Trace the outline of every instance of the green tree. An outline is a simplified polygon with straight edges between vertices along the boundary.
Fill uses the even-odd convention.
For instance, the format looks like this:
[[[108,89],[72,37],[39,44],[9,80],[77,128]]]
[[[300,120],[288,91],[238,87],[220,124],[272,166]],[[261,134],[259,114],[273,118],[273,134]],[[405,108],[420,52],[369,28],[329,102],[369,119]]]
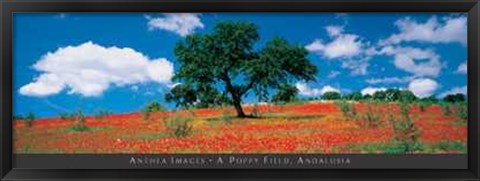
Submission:
[[[165,95],[165,100],[169,102],[175,102],[177,107],[188,107],[192,105],[196,102],[197,98],[196,93],[194,89],[187,85],[179,84],[181,85],[177,85],[170,90],[170,92]]]
[[[420,99],[421,102],[433,103],[437,103],[438,101],[438,99],[433,95],[431,96]]]
[[[328,100],[337,100],[341,98],[341,94],[337,92],[331,91],[327,92],[325,92],[322,97],[323,99]]]
[[[296,97],[299,91],[296,87],[288,84],[283,84],[279,86],[277,93],[273,96],[272,101],[273,102],[281,103],[285,103],[293,101],[298,97]]]
[[[374,97],[372,98],[376,100],[380,100],[382,101],[387,100],[387,95],[385,91],[377,91],[372,95]]]
[[[24,118],[26,126],[28,127],[32,127],[34,122],[36,118],[34,113],[28,113],[26,117]]]
[[[410,90],[401,90],[399,96],[399,100],[401,101],[410,103],[418,99]]]
[[[458,94],[452,94],[446,95],[443,99],[444,101],[454,103],[460,102],[464,102],[466,100],[466,96],[465,95],[461,93],[456,93]]]
[[[396,101],[400,99],[401,95],[401,91],[397,89],[390,88],[386,90],[385,91],[385,99],[388,101]]]
[[[230,103],[235,107],[238,117],[247,117],[242,108],[242,100],[248,93],[253,91],[258,98],[264,100],[268,100],[269,92],[280,89],[283,84],[292,84],[298,81],[312,81],[318,69],[307,59],[308,51],[301,45],[293,45],[280,37],[276,37],[266,43],[264,47],[260,49],[253,48],[255,44],[260,38],[256,24],[245,22],[233,22],[227,21],[218,23],[214,28],[214,32],[203,34],[193,34],[178,42],[174,52],[180,65],[179,69],[172,80],[182,83],[183,87],[187,89],[181,91],[173,89],[171,93],[167,94],[170,100],[183,104],[190,104],[195,101],[204,102],[201,95],[208,90],[216,90],[216,93],[210,93],[207,95],[224,95],[231,101]]]
[[[362,94],[360,92],[356,91],[357,92],[353,92],[348,94],[344,96],[344,99],[348,100],[352,100],[357,101],[364,99],[363,98]]]

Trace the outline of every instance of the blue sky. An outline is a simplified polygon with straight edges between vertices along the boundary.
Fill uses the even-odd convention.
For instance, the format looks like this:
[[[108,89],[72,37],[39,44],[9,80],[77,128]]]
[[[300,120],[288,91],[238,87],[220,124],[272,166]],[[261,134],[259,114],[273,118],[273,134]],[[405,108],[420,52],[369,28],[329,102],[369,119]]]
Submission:
[[[93,113],[99,110],[109,110],[117,113],[137,111],[149,102],[156,101],[164,103],[170,107],[174,105],[165,103],[162,96],[176,83],[169,81],[179,67],[172,49],[178,41],[193,33],[206,33],[211,32],[216,22],[226,20],[254,22],[258,27],[261,39],[256,46],[260,49],[264,43],[275,36],[282,36],[290,42],[304,46],[310,51],[309,58],[318,68],[317,82],[296,82],[301,97],[311,97],[320,96],[327,91],[337,91],[345,94],[354,91],[361,91],[365,94],[388,88],[409,89],[420,97],[435,95],[439,97],[449,93],[466,93],[467,77],[466,63],[467,55],[466,15],[455,13],[383,13],[218,13],[184,14],[106,13],[101,14],[89,13],[60,14],[56,13],[29,14],[14,14],[14,112],[21,115],[32,112],[41,117],[55,116],[63,112],[71,112],[81,110],[87,113]],[[244,102],[255,102],[254,96],[250,93]]]

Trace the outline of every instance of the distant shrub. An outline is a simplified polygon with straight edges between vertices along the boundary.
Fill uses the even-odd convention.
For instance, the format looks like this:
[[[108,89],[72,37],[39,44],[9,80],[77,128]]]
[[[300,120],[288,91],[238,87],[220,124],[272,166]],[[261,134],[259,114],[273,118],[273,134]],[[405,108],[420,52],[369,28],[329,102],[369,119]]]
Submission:
[[[418,105],[420,112],[426,112],[426,109],[432,105],[432,104],[433,103],[429,102],[420,101],[416,103]]]
[[[376,127],[382,124],[382,118],[379,110],[378,109],[378,102],[374,101],[368,101],[365,103],[367,107],[366,110],[361,117],[361,120],[365,126],[370,127]]]
[[[433,104],[438,103],[439,100],[433,95],[432,96],[426,97],[419,100],[421,102],[425,102]]]
[[[368,127],[376,127],[380,125],[381,121],[381,116],[378,114],[372,111],[367,111],[363,116],[363,121],[365,122]]]
[[[337,100],[341,98],[341,94],[337,92],[331,91],[327,92],[325,92],[322,97],[325,100]]]
[[[105,110],[100,110],[95,114],[95,118],[100,120],[102,119],[104,119],[113,113],[109,112],[111,111]]]
[[[88,131],[89,129],[86,125],[86,119],[84,115],[80,110],[75,116],[75,120],[74,124],[71,128],[72,131],[79,132]]]
[[[407,102],[402,102],[400,105],[400,115],[396,116],[390,115],[390,121],[393,129],[394,135],[394,139],[393,137],[395,143],[401,151],[405,153],[412,153],[420,149],[421,149],[422,145],[419,140],[420,134],[419,130],[414,124],[409,114],[410,106]]]
[[[452,110],[451,104],[446,102],[442,102],[441,104],[440,102],[441,109],[442,107],[442,112],[444,116],[449,116],[451,115],[453,111]]]
[[[466,98],[465,94],[459,93],[455,94],[451,94],[447,95],[442,99],[446,102],[455,103],[461,102],[465,102]]]
[[[336,104],[336,105],[342,112],[343,116],[349,119],[350,120],[355,120],[357,117],[357,112],[353,103],[351,103],[344,101],[338,101],[334,103]]]
[[[232,123],[233,116],[232,115],[227,109],[225,109],[222,111],[222,115],[221,120],[226,123]]]
[[[409,90],[402,90],[399,92],[399,96],[398,101],[401,102],[407,103],[411,103],[417,100],[418,98]]]
[[[35,114],[33,113],[28,113],[26,117],[24,119],[26,127],[30,127],[28,128],[32,127],[34,122],[36,118],[35,119]]]
[[[363,99],[363,97],[361,93],[362,92],[353,92],[351,93],[346,95],[342,97],[342,99],[349,100],[358,101]]]
[[[59,115],[60,119],[66,121],[70,120],[74,120],[74,119],[76,115],[73,113],[72,114],[68,113],[60,113]]]
[[[255,104],[252,109],[252,113],[251,113],[253,117],[261,117],[262,115],[259,107],[258,104]]]
[[[24,116],[20,115],[14,115],[13,118],[13,120],[23,120],[24,118]]]
[[[456,108],[457,109],[456,112],[456,116],[461,119],[465,121],[469,120],[468,119],[468,108],[467,104],[458,104]]]
[[[156,102],[152,102],[148,104],[142,111],[144,119],[145,120],[149,120],[152,113],[163,111],[167,110],[165,108],[165,107],[160,104]]]

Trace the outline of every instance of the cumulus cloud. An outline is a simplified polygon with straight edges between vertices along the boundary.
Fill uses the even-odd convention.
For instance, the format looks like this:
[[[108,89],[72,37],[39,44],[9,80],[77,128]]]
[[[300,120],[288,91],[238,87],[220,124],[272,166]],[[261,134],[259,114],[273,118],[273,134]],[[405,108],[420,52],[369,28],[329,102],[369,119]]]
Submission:
[[[450,94],[456,94],[461,93],[467,95],[467,86],[462,86],[464,87],[454,87],[451,89],[447,91],[442,93],[442,94],[439,95],[442,97],[444,97]]]
[[[467,61],[465,61],[465,62],[459,65],[456,71],[458,73],[463,74],[467,74]]]
[[[200,14],[188,13],[163,13],[164,17],[154,17],[148,16],[146,17],[148,21],[148,26],[150,30],[154,30],[159,29],[173,32],[183,37],[193,33],[196,29],[205,27],[199,18]]]
[[[57,49],[56,51],[45,54],[33,65],[33,69],[40,72],[40,75],[30,82],[20,88],[19,93],[23,95],[37,97],[43,97],[57,94],[64,90],[68,90],[68,94],[77,94],[86,97],[92,97],[99,96],[112,85],[119,86],[133,85],[138,83],[151,82],[168,85],[174,73],[173,64],[164,58],[151,59],[145,55],[130,48],[106,47],[91,42],[87,42],[76,46],[69,46]]]
[[[416,79],[410,82],[408,86],[408,89],[416,96],[420,98],[431,96],[439,86],[439,84],[434,80],[426,78],[419,78],[421,79]]]
[[[362,95],[372,95],[376,92],[380,91],[384,91],[388,89],[384,87],[377,87],[379,88],[373,87],[367,87],[361,90],[361,92]]]
[[[321,39],[316,39],[305,47],[308,51],[316,54],[329,60],[335,60],[337,59],[342,60],[342,68],[345,68],[351,70],[351,74],[356,75],[363,75],[367,73],[367,69],[369,65],[368,58],[369,60],[368,49],[368,42],[364,42],[358,35],[354,34],[344,33],[344,26],[326,26],[325,29],[331,41],[327,42]]]
[[[392,35],[386,39],[380,41],[380,45],[398,44],[402,42],[410,42],[415,41],[419,42],[436,43],[447,43],[456,42],[461,44],[466,45],[467,39],[467,16],[449,17],[439,20],[435,15],[425,22],[419,22],[408,17],[399,20],[395,22],[396,27],[398,28],[400,32]]]
[[[388,46],[381,49],[379,53],[380,54],[386,55],[394,57],[394,63],[395,67],[399,69],[413,74],[416,76],[429,76],[434,77],[438,76],[443,66],[440,60],[440,56],[436,54],[433,50],[425,50],[417,48],[409,47],[402,47]]]
[[[365,45],[360,39],[358,35],[352,34],[343,34],[343,27],[333,26],[326,26],[326,30],[329,35],[333,40],[331,42],[325,43],[320,39],[316,39],[310,44],[306,46],[306,49],[317,54],[325,57],[329,59],[342,58],[350,58],[361,54],[363,49]]]
[[[339,92],[340,94],[340,90],[331,86],[327,85],[321,88],[322,89],[317,88],[313,88],[309,87],[306,83],[302,82],[299,82],[295,85],[301,95],[310,96],[318,96],[322,95],[327,92]]]

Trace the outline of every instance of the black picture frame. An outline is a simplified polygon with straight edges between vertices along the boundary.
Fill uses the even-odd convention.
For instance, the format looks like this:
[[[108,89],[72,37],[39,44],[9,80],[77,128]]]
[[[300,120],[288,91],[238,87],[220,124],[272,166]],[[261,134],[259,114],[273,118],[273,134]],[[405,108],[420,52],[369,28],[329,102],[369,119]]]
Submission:
[[[1,62],[0,95],[1,105],[0,114],[2,118],[0,124],[1,140],[0,163],[0,180],[127,180],[375,180],[461,180],[465,181],[480,180],[480,153],[479,134],[480,128],[478,116],[480,111],[479,83],[480,61],[479,49],[480,19],[480,4],[478,0],[1,0],[0,4],[1,8]],[[267,169],[209,170],[161,169],[137,169],[133,170],[97,169],[70,170],[66,169],[59,170],[43,169],[20,169],[12,168],[12,82],[12,50],[13,46],[12,35],[12,15],[16,12],[468,12],[468,106],[469,110],[468,137],[469,159],[467,170],[422,170],[404,169],[400,170],[382,169],[358,170],[352,169],[346,170],[324,169],[297,170],[281,169],[271,170]]]

